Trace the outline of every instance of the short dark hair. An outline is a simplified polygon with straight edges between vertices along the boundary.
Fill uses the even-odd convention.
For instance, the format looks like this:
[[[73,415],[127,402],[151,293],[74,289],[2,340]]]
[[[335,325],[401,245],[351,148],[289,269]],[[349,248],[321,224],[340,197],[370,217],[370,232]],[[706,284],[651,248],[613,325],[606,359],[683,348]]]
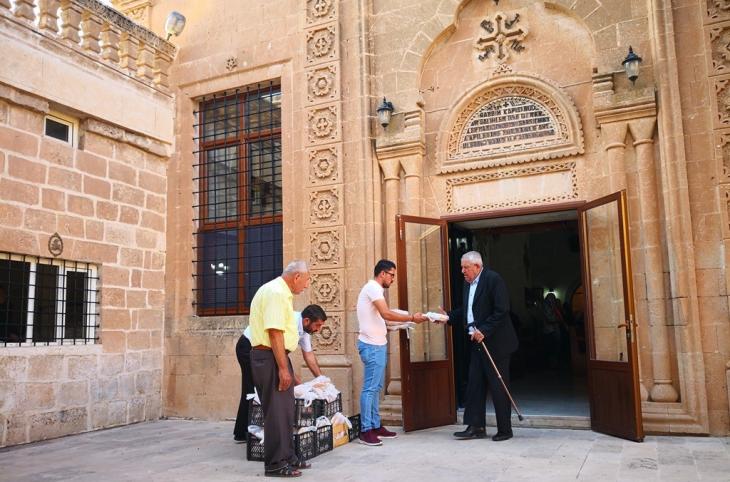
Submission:
[[[390,260],[386,259],[380,259],[376,264],[374,270],[374,277],[377,277],[381,272],[396,268],[395,263]]]
[[[302,310],[301,315],[303,320],[305,317],[311,321],[319,320],[326,321],[327,316],[323,308],[316,304],[310,304]]]

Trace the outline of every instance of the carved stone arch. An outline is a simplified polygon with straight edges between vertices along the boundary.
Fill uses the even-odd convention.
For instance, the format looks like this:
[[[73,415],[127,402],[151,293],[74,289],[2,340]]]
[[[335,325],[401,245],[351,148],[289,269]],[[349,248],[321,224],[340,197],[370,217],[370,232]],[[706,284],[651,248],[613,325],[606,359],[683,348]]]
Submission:
[[[534,161],[559,158],[583,153],[584,149],[582,126],[578,111],[571,97],[557,85],[536,75],[514,74],[495,78],[479,85],[461,97],[453,107],[440,132],[438,163],[439,172],[446,173],[518,164]]]

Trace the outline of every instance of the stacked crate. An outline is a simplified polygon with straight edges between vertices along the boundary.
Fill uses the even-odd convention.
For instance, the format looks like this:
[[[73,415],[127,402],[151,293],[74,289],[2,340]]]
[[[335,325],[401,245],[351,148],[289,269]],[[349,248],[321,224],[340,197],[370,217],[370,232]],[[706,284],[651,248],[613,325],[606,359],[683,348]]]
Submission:
[[[298,457],[303,460],[307,460],[333,449],[332,426],[323,426],[314,431],[293,434],[295,450]],[[295,425],[296,429],[315,425],[316,418],[323,415],[329,417],[342,410],[342,399],[340,393],[335,401],[329,402],[322,400],[314,400],[308,407],[303,399],[295,399]],[[249,433],[247,439],[247,461],[264,461],[264,447],[255,436]],[[256,425],[264,427],[264,418],[262,406],[249,399],[249,416],[248,425]]]

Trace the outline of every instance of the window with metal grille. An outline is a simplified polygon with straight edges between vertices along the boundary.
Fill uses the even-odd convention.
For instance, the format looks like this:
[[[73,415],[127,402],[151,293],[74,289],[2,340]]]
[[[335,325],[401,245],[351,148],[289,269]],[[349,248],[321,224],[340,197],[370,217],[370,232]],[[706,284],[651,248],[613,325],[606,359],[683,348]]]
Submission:
[[[194,168],[195,248],[194,285],[196,310],[199,315],[246,314],[257,287],[281,274],[283,249],[282,242],[281,89],[274,81],[215,95],[201,100],[196,116],[196,163]]]
[[[62,345],[95,343],[98,318],[98,271],[96,266],[86,263],[29,256],[0,252],[0,346]]]

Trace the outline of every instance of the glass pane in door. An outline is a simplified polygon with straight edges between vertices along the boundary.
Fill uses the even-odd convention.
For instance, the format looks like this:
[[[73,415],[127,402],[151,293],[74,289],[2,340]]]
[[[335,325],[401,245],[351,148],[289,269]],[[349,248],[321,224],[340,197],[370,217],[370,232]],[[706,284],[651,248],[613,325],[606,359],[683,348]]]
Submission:
[[[440,225],[421,224],[408,222],[405,225],[405,243],[407,266],[398,268],[407,270],[407,285],[408,308],[410,312],[422,312],[435,311],[444,304],[443,282],[442,235]],[[416,326],[410,333],[410,362],[420,362],[442,360],[447,360],[447,346],[446,327],[435,323],[425,322]]]
[[[618,362],[627,362],[629,355],[627,344],[626,310],[624,296],[624,280],[623,280],[619,205],[617,200],[612,202],[594,207],[585,211],[584,226],[587,244],[590,282],[590,297],[592,305],[594,341],[591,356],[595,360]]]

